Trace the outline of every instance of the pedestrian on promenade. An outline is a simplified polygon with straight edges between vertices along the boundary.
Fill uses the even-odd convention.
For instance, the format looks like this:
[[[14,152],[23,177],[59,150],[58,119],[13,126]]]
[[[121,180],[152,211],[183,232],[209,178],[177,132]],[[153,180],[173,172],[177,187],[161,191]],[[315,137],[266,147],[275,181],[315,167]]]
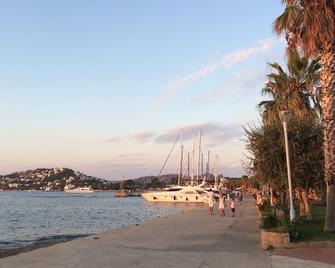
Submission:
[[[242,192],[243,191],[239,192],[238,196],[238,200],[240,203],[243,199],[243,195]]]
[[[236,201],[234,198],[231,198],[231,202],[230,203],[231,209],[232,217],[235,217]]]
[[[214,199],[214,194],[212,190],[213,189],[209,189],[208,196],[208,202],[210,215],[213,215]]]
[[[219,197],[219,208],[221,216],[221,217],[225,216],[225,210],[224,212],[225,206],[225,198],[221,190]]]

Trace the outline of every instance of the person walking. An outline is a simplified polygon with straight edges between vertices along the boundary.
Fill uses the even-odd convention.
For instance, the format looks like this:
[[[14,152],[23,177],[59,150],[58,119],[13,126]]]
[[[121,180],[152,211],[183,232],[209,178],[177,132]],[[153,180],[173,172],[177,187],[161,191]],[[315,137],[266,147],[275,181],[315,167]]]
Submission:
[[[219,199],[219,208],[221,216],[221,217],[225,216],[225,210],[224,212],[225,206],[225,198],[222,192],[220,192]]]
[[[231,208],[232,217],[235,217],[236,204],[236,200],[233,198],[231,198],[230,206]]]
[[[208,194],[208,202],[210,215],[213,215],[214,199],[214,194],[212,190],[213,189],[209,189]]]
[[[242,202],[243,198],[243,191],[240,192],[239,201]]]

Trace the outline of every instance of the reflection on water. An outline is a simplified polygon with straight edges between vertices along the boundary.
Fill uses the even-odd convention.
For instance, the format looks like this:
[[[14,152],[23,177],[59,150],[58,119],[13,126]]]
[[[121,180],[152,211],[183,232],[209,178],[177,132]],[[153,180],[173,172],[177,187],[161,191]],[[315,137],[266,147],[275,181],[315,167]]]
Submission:
[[[70,238],[97,233],[108,229],[121,227],[140,222],[156,217],[173,213],[185,207],[181,206],[158,204],[150,204],[140,197],[126,198],[115,198],[112,192],[104,192],[92,194],[67,194],[63,192],[0,192],[0,248],[12,248],[30,244],[37,241],[42,243],[53,240],[66,240]]]

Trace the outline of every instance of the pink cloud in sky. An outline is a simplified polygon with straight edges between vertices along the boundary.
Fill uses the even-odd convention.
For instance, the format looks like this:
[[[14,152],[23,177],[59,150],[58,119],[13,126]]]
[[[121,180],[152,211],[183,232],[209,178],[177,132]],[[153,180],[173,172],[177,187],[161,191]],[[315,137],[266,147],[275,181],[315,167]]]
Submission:
[[[107,143],[118,143],[122,141],[122,140],[119,136],[115,136],[106,140]]]
[[[248,59],[254,56],[265,52],[273,48],[274,43],[274,39],[266,39],[256,42],[255,46],[235,51],[227,54],[215,61],[211,62],[189,74],[187,74],[172,81],[170,83],[167,89],[158,99],[154,101],[154,106],[159,106],[165,102],[180,88],[184,86],[189,83],[212,74],[216,71],[222,68],[228,68],[235,64],[239,63]]]
[[[146,131],[144,132],[138,133],[133,135],[132,138],[134,138],[137,142],[142,143],[144,143],[150,140],[150,138],[151,138],[156,134],[152,131]]]
[[[207,123],[189,125],[177,127],[178,128],[169,129],[157,136],[156,135],[155,142],[158,143],[169,143],[174,142],[176,138],[179,134],[180,130],[183,129],[183,136],[184,140],[192,140],[193,133],[197,135],[200,130],[205,137],[209,144],[217,144],[226,142],[227,140],[231,140],[242,136],[243,132],[242,125],[237,124],[231,125],[225,125],[221,123],[209,122]]]
[[[207,122],[205,123],[196,124],[190,125],[186,125],[180,126],[163,131],[157,132],[150,130],[134,134],[130,136],[131,139],[135,139],[138,143],[150,142],[154,142],[158,144],[172,143],[179,137],[181,129],[183,129],[183,140],[192,140],[193,133],[197,135],[199,131],[202,131],[203,135],[205,135],[207,139],[212,141],[212,143],[216,142],[224,142],[228,140],[240,137],[243,133],[242,128],[242,124],[226,125],[221,123],[211,122]]]
[[[225,93],[226,93],[232,90],[236,90],[238,88],[249,91],[254,90],[256,95],[258,94],[260,89],[255,90],[255,86],[256,87],[265,83],[266,77],[265,69],[262,69],[256,66],[253,66],[240,70],[235,73],[228,79],[223,82],[221,86],[220,86],[203,96],[192,100],[195,102],[213,102],[218,100],[224,97]]]

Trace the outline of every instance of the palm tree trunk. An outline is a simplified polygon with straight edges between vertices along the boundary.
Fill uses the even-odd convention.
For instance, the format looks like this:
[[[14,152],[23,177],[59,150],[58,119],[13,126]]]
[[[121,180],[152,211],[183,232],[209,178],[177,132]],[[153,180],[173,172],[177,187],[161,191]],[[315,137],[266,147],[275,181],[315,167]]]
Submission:
[[[305,203],[302,195],[302,191],[303,191],[300,187],[296,190],[298,191],[299,199],[299,211],[300,217],[306,217],[306,208]]]
[[[324,176],[327,188],[327,195],[326,200],[327,204],[324,230],[326,231],[335,232],[335,49],[332,43],[327,46],[324,46],[324,50],[321,57],[322,72],[321,73],[321,85],[322,87],[321,98],[323,133],[324,159]]]
[[[311,209],[309,203],[308,197],[307,190],[302,190],[302,193],[301,194],[305,208],[305,215],[308,220],[311,220],[312,218],[312,214]]]

